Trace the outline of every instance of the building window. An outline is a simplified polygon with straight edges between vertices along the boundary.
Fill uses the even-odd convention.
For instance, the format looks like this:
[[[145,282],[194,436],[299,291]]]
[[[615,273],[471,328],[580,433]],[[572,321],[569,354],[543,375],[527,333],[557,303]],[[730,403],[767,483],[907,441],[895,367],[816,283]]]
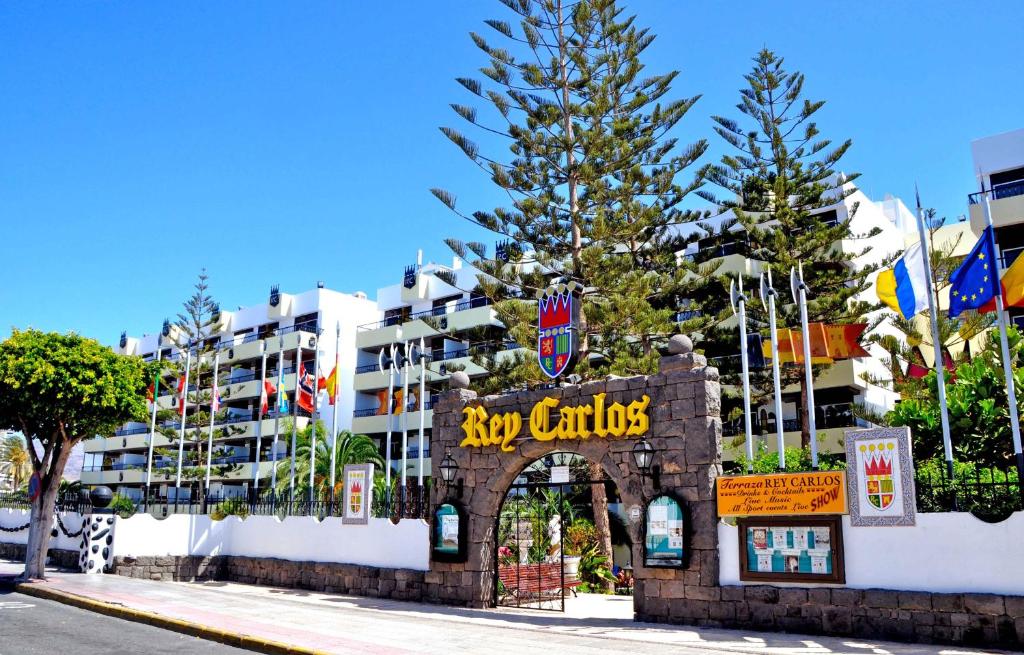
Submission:
[[[304,331],[315,332],[318,326],[318,312],[312,312],[304,315],[297,316],[294,321],[295,331]]]

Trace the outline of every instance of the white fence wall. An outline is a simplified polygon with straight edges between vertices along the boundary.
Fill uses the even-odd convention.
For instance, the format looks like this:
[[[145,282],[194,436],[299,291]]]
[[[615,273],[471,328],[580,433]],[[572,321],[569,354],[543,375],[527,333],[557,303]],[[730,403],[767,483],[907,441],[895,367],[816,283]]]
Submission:
[[[1003,522],[991,524],[978,520],[968,513],[935,513],[917,514],[915,527],[851,527],[848,516],[843,516],[843,539],[845,559],[846,586],[853,588],[874,588],[913,591],[1024,594],[1024,565],[1020,562],[1024,547],[1024,512],[1017,512]],[[739,541],[737,527],[718,523],[720,582],[724,585],[765,583],[741,583],[739,579]]]
[[[275,558],[297,561],[325,562],[420,570],[429,570],[429,527],[425,521],[405,519],[394,525],[388,519],[371,519],[368,525],[343,525],[340,518],[330,517],[321,522],[311,517],[288,517],[282,520],[272,516],[251,516],[245,519],[231,516],[216,522],[204,515],[171,515],[161,521],[147,514],[137,514],[129,519],[118,519],[114,543],[114,556],[161,556],[188,555],[207,556],[222,555]]]
[[[2,508],[0,512],[0,527],[7,528],[19,527],[29,522],[30,510]],[[73,538],[67,538],[58,528],[58,537],[51,537],[49,547],[64,550],[80,551],[81,536]],[[0,532],[0,542],[6,543],[27,544],[29,530],[25,529],[17,532]],[[82,516],[76,513],[66,513],[61,515],[62,522],[69,532],[76,533],[81,529]]]

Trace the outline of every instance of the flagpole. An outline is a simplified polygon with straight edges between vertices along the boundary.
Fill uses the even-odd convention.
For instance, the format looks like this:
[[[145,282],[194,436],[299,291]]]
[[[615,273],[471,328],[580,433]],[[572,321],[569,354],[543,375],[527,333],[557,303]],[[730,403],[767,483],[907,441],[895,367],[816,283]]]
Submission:
[[[771,335],[771,345],[774,392],[774,402],[776,422],[778,457],[778,466],[780,471],[784,471],[786,466],[785,457],[784,428],[782,415],[781,382],[778,348],[778,334],[776,326],[776,315],[775,300],[777,293],[772,284],[771,269],[767,268],[767,286],[765,282],[764,272],[761,278],[761,299],[768,312],[769,318],[769,328]]]
[[[1000,333],[1002,363],[1006,386],[1008,399],[1011,430],[1016,466],[1019,480],[1024,480],[1024,453],[1022,447],[1017,402],[1015,385],[1010,358],[1004,302],[1002,295],[1001,282],[999,292],[995,295],[997,320]],[[992,233],[993,243],[995,246],[995,233],[991,216],[989,192],[983,192],[984,209],[987,225]],[[1001,254],[996,244],[996,260],[994,264],[997,280],[1001,280],[1002,273]]]
[[[150,497],[150,493],[155,437],[155,430],[158,407],[157,402],[159,395],[159,390],[161,374],[159,367],[162,353],[161,344],[162,332],[158,332],[157,337],[157,354],[156,361],[158,365],[158,370],[154,377],[153,404],[151,415],[150,431],[148,447],[144,505],[148,508],[148,502]]]
[[[264,340],[261,345],[262,356],[261,359],[261,373],[259,391],[259,404],[257,410],[256,445],[254,487],[253,502],[258,502],[259,490],[259,484],[261,476],[261,468],[262,424],[264,417],[264,411],[263,404],[265,398],[269,410],[269,395],[266,391],[266,372],[267,362],[266,343]]]
[[[186,421],[187,415],[188,393],[191,357],[191,341],[188,341],[186,347],[186,354],[185,375],[181,400],[179,445],[175,489],[175,508],[178,504],[180,499],[180,487],[182,470]]]
[[[920,200],[918,194],[916,211],[917,217],[917,223],[921,245],[921,254],[923,259],[929,311],[931,321],[935,366],[937,377],[937,387],[947,474],[951,485],[954,479],[953,453],[951,443],[945,387],[944,368],[941,339],[937,317],[937,311],[930,262],[929,247]],[[953,500],[953,510],[957,509],[955,494]]]
[[[278,366],[278,384],[276,388],[275,399],[275,405],[274,432],[272,450],[272,457],[273,465],[271,471],[271,492],[272,504],[276,500],[276,496],[278,460],[278,448],[280,429],[281,399],[286,393],[283,387],[283,356],[284,352],[283,343],[283,338],[279,336]]]
[[[316,332],[316,345],[314,353],[314,365],[312,394],[311,431],[309,455],[309,492],[308,496],[310,504],[309,511],[312,515],[312,506],[315,496],[314,484],[315,476],[315,451],[317,439],[317,422],[319,399],[319,390],[318,385],[320,373],[319,368],[320,344],[319,342],[320,336],[323,331],[320,327],[318,321]]]
[[[215,355],[212,383],[212,393],[210,411],[210,422],[208,436],[208,446],[206,470],[204,498],[208,497],[209,493],[210,482],[212,463],[212,451],[216,409],[220,409],[217,400],[217,396],[219,392],[218,385],[219,359],[220,351],[218,350]]]
[[[294,400],[292,409],[293,425],[291,438],[290,461],[289,486],[289,512],[291,512],[294,501],[296,458],[297,433],[298,401],[300,381],[302,373],[301,350],[301,334],[299,336],[295,353],[295,379]]]
[[[407,457],[408,435],[408,412],[409,408],[408,395],[408,388],[411,356],[410,342],[404,342],[403,380],[402,403],[402,431],[401,480],[402,489],[400,494],[401,506],[401,516],[405,515],[407,496]]]
[[[796,268],[791,268],[791,289],[793,293],[794,301],[798,303],[800,312],[803,347],[808,424],[810,443],[812,469],[817,470],[819,465],[818,458],[818,449],[816,431],[816,420],[814,408],[814,399],[813,376],[807,308],[807,286],[803,279],[802,270],[802,262],[799,262],[799,273]]]
[[[340,386],[340,373],[339,369],[340,353],[340,321],[336,321],[335,361],[334,374],[335,378],[334,383],[332,419],[332,428],[330,472],[330,482],[331,496],[330,498],[332,506],[336,499],[335,487],[336,483],[336,444],[338,432],[337,426],[339,409],[338,400],[338,394]]]
[[[426,366],[427,358],[425,350],[425,340],[421,335],[420,340],[420,374],[419,407],[420,417],[418,439],[418,474],[417,478],[418,490],[418,509],[422,508],[423,488],[425,413],[425,408]]]
[[[392,413],[394,386],[394,363],[396,354],[396,347],[393,342],[389,348],[389,353],[387,369],[388,377],[387,410],[386,438],[385,449],[385,512],[390,516],[391,493],[391,442],[393,411]],[[382,347],[379,357],[379,367],[382,373],[384,372],[384,351]],[[400,338],[401,334],[400,326],[396,331],[396,338]]]
[[[739,319],[741,369],[742,373],[744,422],[746,445],[747,468],[748,472],[753,472],[754,452],[752,431],[751,406],[749,376],[749,362],[747,348],[748,339],[747,334],[745,301],[746,297],[743,292],[742,275],[738,275],[738,294],[733,294],[734,286],[730,280],[730,298],[733,302],[733,309]]]

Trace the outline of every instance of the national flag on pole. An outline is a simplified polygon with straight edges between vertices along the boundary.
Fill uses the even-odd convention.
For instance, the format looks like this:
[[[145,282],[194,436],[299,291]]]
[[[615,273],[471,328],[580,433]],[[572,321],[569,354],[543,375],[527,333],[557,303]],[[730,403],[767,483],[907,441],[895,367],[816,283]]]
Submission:
[[[158,371],[154,376],[153,380],[147,389],[147,401],[150,405],[154,404],[157,396],[159,384],[160,375]]]
[[[262,417],[268,412],[269,406],[269,395],[274,394],[276,390],[273,384],[269,380],[265,380],[261,391],[260,402],[260,417]]]
[[[338,366],[336,365],[330,374],[326,379],[323,386],[327,391],[329,403],[332,407],[335,403],[337,387]]]
[[[219,411],[221,407],[221,398],[219,392],[219,386],[216,376],[213,381],[212,395],[211,406],[211,412],[215,413]]]
[[[1009,268],[1004,271],[1001,281],[1001,285],[1004,307],[1024,307],[1024,253],[1017,257]],[[996,308],[995,297],[990,302],[980,308],[978,312],[994,312]]]
[[[900,312],[907,320],[928,307],[928,293],[926,272],[921,250],[921,243],[917,242],[906,249],[905,253],[896,263],[893,268],[880,271],[877,277],[875,287],[878,298],[894,310]]]
[[[312,375],[308,373],[303,373],[300,379],[298,396],[296,400],[298,407],[312,413],[314,410],[314,379]]]
[[[983,232],[974,248],[950,277],[949,318],[955,318],[965,311],[980,308],[991,302],[1000,291],[999,279],[996,273],[996,260],[993,228],[989,225]]]
[[[184,415],[185,399],[185,376],[180,376],[178,380],[177,389],[177,398],[178,408],[177,408],[179,415]]]

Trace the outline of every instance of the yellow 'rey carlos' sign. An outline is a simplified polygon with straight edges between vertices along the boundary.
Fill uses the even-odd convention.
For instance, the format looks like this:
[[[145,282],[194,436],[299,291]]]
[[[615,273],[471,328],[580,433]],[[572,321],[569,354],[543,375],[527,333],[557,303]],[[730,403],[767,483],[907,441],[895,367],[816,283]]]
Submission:
[[[811,514],[847,514],[845,471],[816,472],[787,473],[763,475],[725,476],[717,478],[717,508],[719,517],[734,516],[806,515]]]
[[[529,428],[531,436],[538,441],[550,441],[554,439],[588,439],[593,436],[601,438],[612,437],[637,436],[646,433],[650,425],[647,409],[651,399],[646,395],[626,405],[616,402],[606,405],[606,394],[596,394],[591,404],[569,407],[560,407],[559,399],[545,398],[535,404],[530,413]],[[465,435],[460,447],[478,447],[498,445],[503,452],[514,452],[513,442],[521,431],[523,421],[519,413],[489,414],[483,406],[470,406],[463,409],[464,420],[461,426]],[[552,412],[557,409],[557,420],[552,421]]]

